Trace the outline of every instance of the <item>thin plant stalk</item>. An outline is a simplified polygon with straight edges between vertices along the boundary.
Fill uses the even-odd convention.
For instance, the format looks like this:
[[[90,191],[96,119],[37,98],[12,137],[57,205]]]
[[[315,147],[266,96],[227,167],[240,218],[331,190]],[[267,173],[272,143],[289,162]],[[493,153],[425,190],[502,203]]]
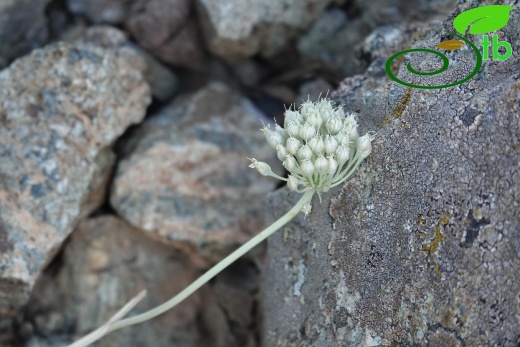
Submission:
[[[153,309],[132,317],[120,320],[116,320],[112,319],[93,332],[70,345],[67,347],[83,347],[87,346],[113,331],[149,320],[165,312],[174,307],[185,299],[227,267],[243,255],[290,221],[302,210],[303,206],[309,204],[314,193],[313,189],[304,193],[296,204],[283,216],[257,235],[236,250],[206,272],[182,291],[172,298],[159,306]],[[129,307],[130,303],[124,306]],[[121,315],[115,315],[120,317]]]

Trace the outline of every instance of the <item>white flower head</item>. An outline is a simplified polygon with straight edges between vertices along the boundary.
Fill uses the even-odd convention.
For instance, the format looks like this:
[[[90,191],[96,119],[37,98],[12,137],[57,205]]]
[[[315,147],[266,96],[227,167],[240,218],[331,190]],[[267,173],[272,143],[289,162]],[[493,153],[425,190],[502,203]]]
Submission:
[[[302,193],[310,191],[317,193],[326,192],[331,188],[342,183],[352,175],[360,164],[372,151],[371,143],[375,136],[367,134],[360,137],[358,133],[357,115],[353,113],[345,113],[341,106],[337,107],[329,99],[323,98],[316,102],[306,101],[297,109],[289,109],[285,111],[284,129],[276,124],[274,132],[267,126],[263,130],[269,144],[276,149],[278,157],[290,174],[287,178],[283,178],[273,173],[269,165],[252,159],[253,163],[249,166],[256,168],[261,174],[287,181],[289,189]],[[311,210],[310,203],[301,210],[307,215]]]

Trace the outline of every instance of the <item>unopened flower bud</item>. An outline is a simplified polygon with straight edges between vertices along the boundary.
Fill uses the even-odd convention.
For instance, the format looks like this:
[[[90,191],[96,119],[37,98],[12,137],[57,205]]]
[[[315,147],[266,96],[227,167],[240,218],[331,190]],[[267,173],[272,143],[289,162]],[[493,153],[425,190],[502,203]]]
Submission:
[[[276,146],[277,156],[280,161],[283,161],[288,154],[289,154],[286,148],[281,144],[280,144]]]
[[[328,160],[322,156],[319,156],[315,161],[314,165],[316,169],[319,173],[327,173],[329,169],[329,167]]]
[[[286,147],[288,152],[293,155],[297,155],[296,154],[301,145],[300,141],[297,138],[291,137],[287,139],[286,143]]]
[[[329,99],[323,98],[317,103],[317,107],[321,110],[320,111],[324,113],[327,112],[331,112],[333,111],[333,107],[331,102]]]
[[[328,159],[328,172],[330,175],[334,175],[335,174],[338,167],[338,165],[336,161],[334,160],[333,156],[329,156]]]
[[[308,160],[312,158],[312,151],[309,147],[308,145],[304,145],[298,150],[297,155],[300,160],[304,160],[306,159]]]
[[[350,151],[348,145],[339,145],[335,152],[335,157],[337,160],[340,166],[344,164],[349,159]]]
[[[264,128],[263,131],[266,138],[266,141],[274,148],[276,148],[277,145],[282,143],[283,142],[283,138],[281,134],[278,133],[267,128]]]
[[[325,148],[324,146],[325,152],[328,156],[329,155],[334,153],[338,145],[338,143],[335,138],[329,135],[328,135],[325,140],[324,143]]]
[[[275,126],[275,131],[282,136],[283,140],[287,139],[288,138],[288,134],[286,130],[279,125],[277,123]]]
[[[349,143],[349,134],[342,131],[343,132],[338,133],[335,137],[336,141],[338,142],[338,145],[348,145]]]
[[[316,107],[313,102],[307,101],[302,104],[300,109],[300,113],[305,120],[307,118],[309,114],[316,113],[317,108]]]
[[[351,148],[357,147],[356,146],[357,142],[359,138],[359,134],[357,130],[357,127],[355,127],[350,131],[349,138],[349,144]]]
[[[311,177],[314,172],[314,166],[310,160],[306,159],[304,159],[300,167],[302,172],[305,176]]]
[[[312,151],[318,155],[322,154],[323,152],[324,147],[324,143],[321,137],[322,136],[315,136],[308,142],[308,146],[312,149]]]
[[[306,141],[310,140],[316,133],[316,129],[311,125],[307,123],[305,123],[300,129],[299,134],[302,139]]]
[[[324,110],[326,111],[322,111],[321,114],[322,122],[326,124],[329,119],[332,118],[333,114],[333,111],[331,110]]]
[[[297,165],[296,159],[291,155],[287,155],[285,159],[282,164],[289,172],[293,172]]]
[[[371,144],[372,138],[369,134],[365,134],[364,136],[358,138],[357,143],[357,150],[361,157],[366,158],[371,152]]]
[[[286,110],[284,116],[284,125],[287,126],[287,123],[292,120],[297,121],[295,122],[301,123],[303,122],[303,118],[299,112],[298,111],[290,110]]]
[[[330,134],[335,135],[341,131],[343,127],[343,122],[341,118],[337,116],[333,116],[335,117],[330,118],[326,124],[326,127]]]
[[[322,123],[322,119],[318,113],[312,113],[307,117],[306,122],[311,125],[315,128],[319,128],[320,127]]]
[[[299,183],[297,178],[292,175],[289,175],[287,179],[287,184],[288,188],[294,191],[297,191]]]
[[[294,137],[299,136],[299,131],[301,126],[298,122],[294,120],[289,120],[291,121],[287,122],[286,129],[287,133],[291,136]]]
[[[263,162],[260,162],[253,158],[254,159],[250,159],[252,162],[253,163],[249,165],[250,168],[254,168],[258,170],[260,174],[264,175],[265,176],[270,176],[272,173],[272,171],[270,167],[267,163]]]

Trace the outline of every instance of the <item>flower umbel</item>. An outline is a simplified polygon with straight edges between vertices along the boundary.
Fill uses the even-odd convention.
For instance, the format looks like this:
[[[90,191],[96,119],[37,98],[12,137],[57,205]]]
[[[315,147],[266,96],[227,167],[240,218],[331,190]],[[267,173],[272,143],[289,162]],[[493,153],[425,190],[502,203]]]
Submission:
[[[298,110],[289,109],[285,113],[284,129],[277,125],[274,130],[269,130],[270,126],[265,126],[262,130],[266,137],[267,142],[277,151],[278,156],[290,174],[288,180],[272,172],[267,164],[253,159],[250,167],[255,168],[263,175],[287,181],[290,189],[300,193],[311,192],[320,194],[344,182],[353,174],[360,164],[371,152],[371,143],[374,138],[370,133],[360,137],[357,130],[356,114],[346,114],[341,107],[336,107],[329,99],[322,99],[317,102],[305,101]],[[301,210],[307,215],[310,211],[310,205]]]

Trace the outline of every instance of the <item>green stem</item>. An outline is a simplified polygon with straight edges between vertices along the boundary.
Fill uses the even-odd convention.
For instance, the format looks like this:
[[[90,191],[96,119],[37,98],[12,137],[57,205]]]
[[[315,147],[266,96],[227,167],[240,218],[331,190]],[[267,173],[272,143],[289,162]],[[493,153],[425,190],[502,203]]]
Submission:
[[[294,218],[301,210],[304,205],[310,202],[314,193],[312,190],[304,193],[298,202],[283,216],[271,225],[218,263],[174,297],[157,307],[141,314],[125,319],[105,325],[67,347],[85,347],[98,340],[105,335],[113,331],[149,320],[169,310],[181,302],[214,277],[228,266]]]

